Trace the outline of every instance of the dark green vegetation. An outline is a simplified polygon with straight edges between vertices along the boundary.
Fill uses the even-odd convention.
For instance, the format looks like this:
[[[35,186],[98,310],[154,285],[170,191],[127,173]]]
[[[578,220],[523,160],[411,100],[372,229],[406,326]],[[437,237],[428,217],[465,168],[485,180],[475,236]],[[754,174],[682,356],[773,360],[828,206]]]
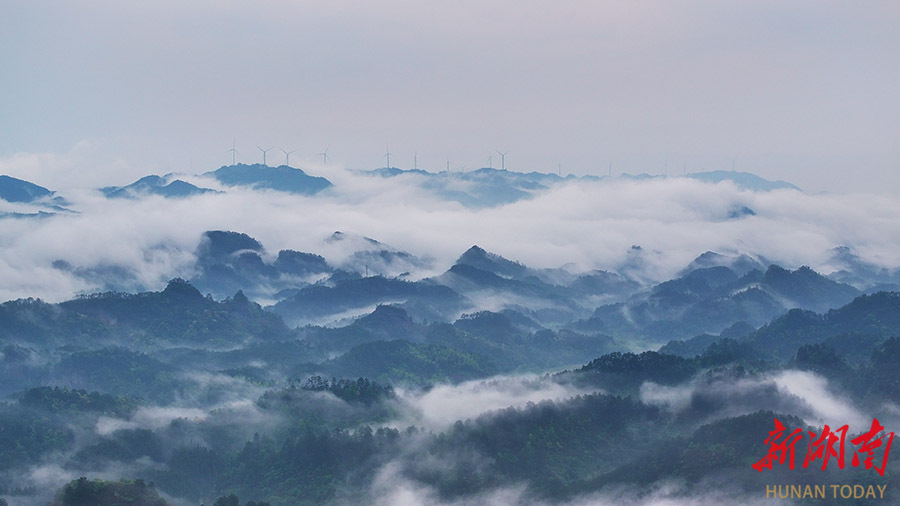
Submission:
[[[743,366],[750,361],[738,347],[731,359],[715,359],[716,345],[705,353],[690,359],[653,352],[607,354],[579,368],[533,382],[573,387],[571,398],[507,408],[450,424],[438,431],[399,425],[415,398],[399,396],[393,387],[362,378],[351,380],[314,377],[265,391],[249,409],[223,408],[210,411],[204,419],[177,418],[156,428],[124,428],[91,436],[77,445],[69,427],[74,416],[87,428],[103,416],[127,418],[135,412],[135,400],[63,389],[38,388],[27,391],[6,407],[3,427],[24,453],[3,455],[3,462],[41,462],[41,457],[68,449],[77,449],[64,463],[67,468],[91,471],[112,463],[121,466],[149,459],[160,464],[137,470],[133,481],[107,482],[80,480],[65,486],[54,504],[83,504],[69,501],[84,494],[100,497],[113,491],[137,504],[158,504],[153,487],[171,496],[232,505],[238,497],[259,498],[272,504],[320,504],[370,501],[388,468],[397,483],[416,483],[444,501],[459,500],[492,490],[526,484],[528,496],[552,502],[625,485],[639,490],[661,480],[677,478],[702,490],[705,481],[725,478],[738,493],[755,494],[764,484],[842,482],[891,483],[868,469],[821,470],[779,467],[762,475],[749,468],[766,454],[762,443],[778,417],[787,427],[819,431],[788,411],[808,416],[803,406],[778,393],[769,379],[785,364]],[[818,372],[859,402],[858,407],[885,422],[892,418],[880,407],[900,393],[900,340],[891,337],[874,348],[869,359],[850,367],[826,344],[802,345],[790,362],[791,368]],[[641,393],[647,384],[694,389],[686,405],[674,411]],[[576,384],[582,392],[600,389],[608,393],[574,394]],[[886,475],[900,471],[891,461]],[[489,380],[481,388],[492,388]]]
[[[287,327],[279,316],[250,301],[241,291],[219,302],[205,295],[184,280],[175,279],[163,291],[129,294],[112,292],[92,295],[57,304],[30,299],[0,303],[0,368],[6,377],[1,390],[8,393],[36,384],[55,384],[135,396],[166,403],[184,394],[184,370],[209,370],[263,382],[321,373],[336,376],[365,376],[381,381],[417,385],[447,381],[458,381],[518,370],[540,370],[576,363],[622,346],[611,337],[594,333],[546,329],[517,311],[499,313],[483,312],[462,316],[454,323],[414,321],[402,307],[379,305],[372,313],[343,327]],[[445,286],[416,284],[377,276],[357,279],[338,288],[314,287],[323,292],[305,303],[308,307],[335,303],[335,290],[346,290],[350,299],[356,283],[363,283],[362,294],[372,289],[383,293],[384,286],[399,287],[390,293],[415,299],[417,304],[440,303],[431,293],[451,293],[453,301],[461,298]],[[259,246],[248,236],[210,233],[206,257],[217,258]],[[305,265],[321,265],[317,258],[303,258]]]
[[[161,498],[156,491],[142,480],[122,480],[114,482],[98,480],[88,480],[82,477],[66,485],[51,504],[51,506],[82,506],[105,505],[154,506],[169,506],[170,504]]]
[[[290,331],[277,316],[263,310],[240,293],[229,299],[219,302],[204,296],[195,288],[183,280],[174,278],[163,291],[136,294],[104,293],[84,297],[57,304],[49,304],[29,298],[0,304],[0,339],[22,345],[51,346],[65,345],[86,348],[119,345],[141,349],[178,345],[231,346],[249,338],[264,339],[282,339],[290,336]]]
[[[442,275],[418,280],[333,267],[319,255],[288,250],[269,256],[259,241],[237,232],[209,231],[198,246],[196,275],[189,281],[174,279],[161,291],[133,293],[105,292],[55,304],[29,299],[0,303],[0,494],[29,505],[108,504],[199,504],[226,506],[367,504],[403,489],[424,503],[475,501],[495,492],[554,503],[594,494],[614,498],[622,486],[638,495],[672,479],[685,498],[708,488],[708,483],[727,483],[732,497],[761,497],[766,483],[890,483],[898,466],[891,460],[884,479],[872,470],[776,469],[759,474],[749,467],[766,455],[763,443],[777,417],[791,429],[822,421],[836,427],[852,420],[831,419],[838,412],[879,418],[891,431],[899,421],[891,407],[900,396],[900,292],[867,292],[803,268],[788,270],[749,258],[704,254],[671,281],[646,288],[624,274],[596,271],[575,275],[562,270],[534,269],[472,246]],[[329,240],[365,244],[353,261],[394,268],[425,262],[371,239],[336,233]],[[843,408],[824,414],[796,382],[819,388]],[[265,286],[282,290],[278,303],[267,309],[245,296]],[[35,476],[60,475],[50,491]],[[229,297],[203,295],[228,288]]]

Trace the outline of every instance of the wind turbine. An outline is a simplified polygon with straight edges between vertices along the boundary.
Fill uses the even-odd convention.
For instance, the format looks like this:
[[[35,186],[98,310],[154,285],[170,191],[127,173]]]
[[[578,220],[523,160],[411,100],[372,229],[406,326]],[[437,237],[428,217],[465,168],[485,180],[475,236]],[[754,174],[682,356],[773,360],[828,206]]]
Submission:
[[[234,139],[232,148],[230,150],[226,150],[226,152],[231,152],[232,154],[232,165],[236,165],[236,159],[235,155],[240,153],[236,150],[235,146],[236,144],[236,139]]]
[[[290,167],[289,160],[289,155],[298,150],[287,151],[282,148],[278,148],[285,154],[286,158],[286,166]]]
[[[498,154],[500,154],[501,158],[501,170],[505,170],[505,155],[509,152],[499,152],[498,150]]]
[[[386,153],[383,158],[386,158],[387,164],[387,168],[391,168],[390,159],[391,154],[388,147],[386,145]]]
[[[418,169],[417,160],[417,152],[414,152],[414,170],[416,170]]]
[[[329,147],[327,145],[325,149],[323,152],[315,154],[318,156],[320,156],[319,155],[323,157],[323,164],[327,164],[328,152]]]
[[[263,154],[263,164],[265,167],[266,163],[266,153],[270,150],[274,149],[274,147],[271,147],[267,149],[264,149],[257,145],[257,147]]]
[[[492,160],[492,154],[489,154],[488,161],[488,168],[493,169]]]

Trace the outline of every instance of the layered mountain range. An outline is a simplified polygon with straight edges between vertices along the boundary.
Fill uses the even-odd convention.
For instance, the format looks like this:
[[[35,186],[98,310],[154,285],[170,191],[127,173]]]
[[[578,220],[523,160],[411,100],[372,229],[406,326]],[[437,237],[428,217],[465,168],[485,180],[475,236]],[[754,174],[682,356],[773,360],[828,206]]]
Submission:
[[[429,172],[421,169],[407,170],[395,168],[382,168],[355,172],[366,177],[396,180],[400,184],[408,184],[420,187],[438,199],[457,202],[467,207],[478,208],[499,206],[530,198],[539,193],[560,184],[581,181],[599,181],[664,179],[660,176],[624,174],[615,178],[591,176],[566,176],[536,172],[525,173],[489,168],[483,168],[467,172]],[[274,167],[261,164],[236,164],[198,175],[169,173],[164,175],[147,175],[127,185],[102,187],[98,190],[108,198],[126,198],[133,199],[151,196],[180,199],[238,188],[275,191],[299,195],[312,196],[335,186],[328,178],[310,175],[302,169],[283,165]],[[30,182],[8,176],[0,176],[0,199],[11,203],[48,204],[62,206],[68,203],[52,191]],[[751,191],[800,190],[795,185],[781,181],[770,181],[750,173],[730,171],[714,171],[688,174],[684,177],[711,183],[729,182],[740,188]],[[735,216],[752,213],[752,209],[736,209]]]
[[[634,351],[661,346],[664,352],[693,357],[722,342],[736,342],[763,355],[789,357],[801,345],[825,342],[844,350],[851,342],[873,347],[898,325],[891,312],[897,297],[881,290],[887,282],[857,287],[828,278],[807,267],[791,270],[748,257],[705,253],[689,264],[675,279],[647,286],[618,273],[602,271],[572,273],[564,269],[534,269],[473,245],[441,274],[419,279],[375,274],[375,263],[410,265],[423,261],[370,238],[361,241],[371,247],[350,257],[373,262],[370,274],[333,266],[317,254],[288,250],[269,256],[260,242],[244,233],[210,230],[199,240],[194,278],[172,280],[162,292],[101,292],[53,305],[36,300],[16,300],[0,305],[0,336],[19,365],[8,377],[59,372],[26,366],[47,350],[51,356],[68,357],[73,351],[87,356],[123,342],[146,358],[208,362],[213,367],[244,367],[245,373],[269,379],[274,375],[335,374],[363,369],[369,377],[390,381],[460,380],[492,373],[546,369],[578,363],[614,350]],[[410,364],[422,360],[422,371],[405,377],[384,364]],[[275,302],[265,307],[251,300],[250,293]],[[335,232],[328,240],[347,240],[346,234]],[[868,322],[856,315],[862,311],[875,320]],[[256,359],[264,366],[245,368]]]

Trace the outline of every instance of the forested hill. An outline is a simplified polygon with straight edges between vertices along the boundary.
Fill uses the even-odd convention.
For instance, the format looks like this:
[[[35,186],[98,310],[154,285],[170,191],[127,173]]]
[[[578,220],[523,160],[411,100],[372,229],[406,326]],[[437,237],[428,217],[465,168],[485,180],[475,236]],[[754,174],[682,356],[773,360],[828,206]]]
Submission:
[[[49,346],[66,344],[93,347],[105,345],[124,345],[145,348],[180,345],[231,346],[251,340],[285,339],[292,334],[278,316],[264,310],[257,304],[250,301],[240,292],[228,299],[218,302],[206,297],[184,280],[174,278],[163,291],[134,294],[116,293],[104,293],[78,298],[58,304],[48,304],[38,300],[30,299],[7,302],[0,305],[0,338],[21,345]]]
[[[241,290],[219,301],[180,278],[158,292],[106,292],[52,304],[29,298],[0,304],[0,385],[6,400],[0,404],[0,495],[11,504],[63,505],[127,497],[133,504],[282,505],[371,503],[388,490],[412,490],[421,503],[459,503],[494,493],[559,505],[589,497],[608,499],[614,490],[656,491],[663,483],[679,482],[678,495],[701,499],[705,479],[730,483],[729,497],[752,497],[762,485],[799,479],[784,466],[762,475],[748,467],[761,458],[775,418],[793,427],[816,431],[823,424],[850,424],[855,432],[876,418],[892,429],[900,420],[889,406],[900,394],[900,292],[863,294],[807,269],[756,268],[744,260],[732,267],[695,265],[675,279],[632,294],[614,311],[604,305],[589,318],[551,325],[563,313],[519,305],[458,314],[450,320],[421,318],[486,294],[512,293],[566,308],[572,290],[634,290],[623,278],[602,273],[573,279],[558,271],[537,270],[472,247],[444,274],[417,282],[382,276],[354,276],[336,271],[287,297],[295,311],[321,312],[351,299],[375,305],[361,316],[330,325],[288,326],[277,312],[249,300]],[[661,336],[669,326],[680,326],[682,336],[709,303],[738,309],[718,313],[723,331],[672,340],[657,351],[644,348],[634,332]],[[264,254],[261,243],[244,234],[212,233],[202,247],[209,268],[248,253]],[[804,309],[785,310],[757,327],[736,316],[757,301],[776,296],[830,306],[849,297],[848,303],[820,312]],[[297,270],[331,269],[322,258],[297,252],[273,257]],[[847,476],[833,469],[809,479],[885,481],[873,471],[857,470]],[[48,487],[33,474],[61,468],[68,474]],[[605,315],[631,315],[630,327]],[[403,299],[382,304],[384,295]]]

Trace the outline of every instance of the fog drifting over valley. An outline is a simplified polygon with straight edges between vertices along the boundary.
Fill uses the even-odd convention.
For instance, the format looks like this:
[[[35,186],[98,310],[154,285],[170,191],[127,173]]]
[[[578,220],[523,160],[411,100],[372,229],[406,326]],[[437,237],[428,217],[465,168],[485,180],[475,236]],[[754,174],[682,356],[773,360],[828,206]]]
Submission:
[[[900,428],[900,142],[899,93],[900,3],[803,0],[532,2],[286,1],[0,2],[0,284],[0,506],[53,506],[106,491],[152,492],[154,506],[208,506],[234,493],[245,506],[659,506],[768,505],[766,486],[776,483],[894,483],[900,460],[872,469],[811,469],[782,465],[759,472],[750,463],[764,457],[774,417],[812,437],[825,425],[862,435],[878,419],[887,432]]]
[[[378,468],[363,496],[353,495],[337,503],[350,505],[362,498],[367,504],[411,506],[428,505],[453,506],[497,505],[550,506],[665,505],[669,506],[710,505],[739,500],[744,504],[763,504],[761,498],[729,486],[723,487],[716,476],[707,476],[702,482],[689,484],[679,480],[666,479],[643,488],[614,485],[589,494],[578,494],[562,502],[535,497],[526,483],[489,489],[475,495],[446,500],[436,488],[410,476],[410,466],[425,465],[434,469],[450,470],[469,461],[480,462],[486,457],[476,454],[429,455],[426,436],[448,431],[455,421],[489,421],[506,408],[529,409],[529,404],[550,401],[562,406],[572,401],[573,396],[590,394],[598,389],[581,389],[554,381],[552,376],[519,375],[495,377],[453,385],[441,384],[425,390],[399,390],[392,409],[400,416],[383,425],[400,429],[413,425],[425,432],[402,440],[400,454]],[[130,462],[97,460],[87,469],[74,462],[59,464],[97,441],[96,436],[116,439],[136,429],[150,430],[168,446],[189,443],[210,448],[222,442],[204,441],[202,436],[219,427],[239,428],[244,438],[272,435],[285,425],[286,419],[260,409],[251,386],[232,380],[228,385],[232,394],[227,402],[201,408],[184,408],[184,400],[172,406],[141,406],[128,420],[99,416],[93,434],[81,435],[81,441],[68,455],[53,455],[40,465],[12,470],[18,484],[37,488],[36,495],[10,496],[9,503],[15,506],[45,505],[52,491],[80,475],[110,479],[121,476],[166,471],[166,465],[147,456]],[[647,381],[641,388],[640,401],[674,411],[673,415],[686,408],[692,396],[705,396],[707,401],[717,398],[722,406],[689,427],[769,408],[808,415],[811,426],[850,424],[851,432],[863,430],[870,420],[861,415],[853,401],[843,396],[825,378],[805,371],[787,370],[757,375],[735,382],[723,381],[701,374],[684,383],[665,388]],[[324,392],[307,397],[308,409],[339,409],[351,412],[362,409]],[[174,505],[185,506],[194,503],[178,496],[165,495]],[[897,424],[900,417],[880,418],[884,424]]]
[[[436,197],[420,185],[422,176],[409,174],[387,179],[329,167],[328,176],[336,185],[313,197],[232,187],[221,193],[174,199],[151,196],[139,199],[106,199],[94,190],[83,188],[61,189],[72,211],[40,218],[0,219],[0,275],[6,281],[0,289],[0,300],[36,296],[52,302],[97,290],[88,277],[76,278],[52,266],[59,259],[76,268],[120,269],[133,275],[135,290],[159,290],[169,278],[191,276],[200,235],[207,230],[232,230],[249,234],[263,243],[270,258],[282,248],[321,254],[332,264],[362,272],[364,266],[347,263],[358,244],[351,241],[325,242],[334,231],[369,237],[430,261],[411,276],[415,279],[441,273],[472,244],[533,267],[564,268],[576,273],[593,269],[618,270],[646,283],[669,279],[705,250],[728,254],[745,253],[792,268],[807,265],[826,274],[842,266],[833,264],[831,248],[847,246],[864,261],[891,269],[900,265],[900,202],[885,196],[858,194],[807,194],[796,190],[748,191],[728,182],[712,184],[681,177],[644,179],[568,180],[534,193],[533,197],[505,205],[475,209]],[[211,188],[224,189],[209,178],[187,177],[189,181]],[[734,216],[734,212],[747,208],[756,214]],[[307,171],[314,176],[327,171],[313,168]]]

